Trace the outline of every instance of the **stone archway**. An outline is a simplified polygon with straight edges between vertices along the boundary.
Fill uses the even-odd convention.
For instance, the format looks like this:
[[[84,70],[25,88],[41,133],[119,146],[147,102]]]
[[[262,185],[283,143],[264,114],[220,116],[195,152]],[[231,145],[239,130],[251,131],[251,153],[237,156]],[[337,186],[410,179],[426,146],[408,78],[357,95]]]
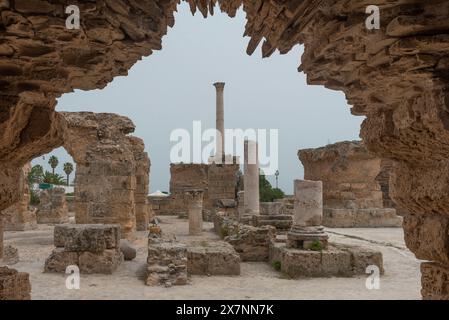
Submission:
[[[449,28],[446,14],[449,3],[443,0],[429,1],[409,0],[376,2],[381,11],[381,30],[365,29],[365,5],[359,1],[337,0],[322,1],[310,0],[301,1],[205,0],[188,0],[192,10],[199,9],[205,17],[218,1],[222,10],[232,17],[242,4],[248,19],[245,34],[251,37],[247,52],[251,55],[263,39],[262,53],[265,58],[277,49],[284,54],[297,44],[304,44],[305,50],[299,70],[307,74],[309,84],[316,84],[345,92],[353,114],[367,116],[360,133],[368,148],[379,156],[394,160],[391,193],[395,201],[408,212],[404,224],[407,244],[418,258],[431,261],[422,265],[423,297],[449,299],[449,196],[449,126],[447,89],[448,85],[449,38],[445,33]],[[128,69],[139,59],[161,48],[161,38],[174,23],[173,13],[179,0],[149,1],[101,0],[84,3],[77,1],[82,14],[81,30],[67,30],[65,26],[64,1],[0,1],[0,210],[17,201],[22,193],[15,183],[21,166],[31,159],[62,144],[60,121],[54,110],[56,97],[75,88],[87,90],[102,88],[117,75],[126,75]]]

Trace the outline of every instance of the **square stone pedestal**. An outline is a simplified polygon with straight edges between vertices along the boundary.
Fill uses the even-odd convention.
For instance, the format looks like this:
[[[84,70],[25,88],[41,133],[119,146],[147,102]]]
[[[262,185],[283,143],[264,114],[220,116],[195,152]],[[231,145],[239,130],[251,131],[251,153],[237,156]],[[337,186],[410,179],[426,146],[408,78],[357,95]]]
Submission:
[[[379,267],[381,274],[383,274],[383,261],[382,254],[376,251],[355,246],[329,244],[327,249],[320,251],[304,250],[287,247],[285,243],[272,241],[270,248],[270,264],[277,265],[281,272],[291,278],[310,277],[329,277],[333,276],[342,277],[348,277],[365,274],[367,266],[374,265]]]
[[[328,245],[328,236],[325,232],[323,226],[309,226],[305,227],[294,225],[291,230],[287,234],[287,247],[292,248],[304,249],[306,250],[314,248],[326,249]]]
[[[90,274],[112,274],[123,261],[123,255],[120,249],[120,242],[121,234],[119,225],[91,225],[59,225],[55,227],[54,234],[54,243],[56,248],[47,259],[45,263],[45,272],[50,272],[65,273],[68,266],[75,265],[79,267],[81,273]]]
[[[234,249],[232,245],[223,241],[217,241],[210,240],[206,241],[191,241],[187,243],[187,269],[189,274],[196,275],[240,275],[240,256]]]

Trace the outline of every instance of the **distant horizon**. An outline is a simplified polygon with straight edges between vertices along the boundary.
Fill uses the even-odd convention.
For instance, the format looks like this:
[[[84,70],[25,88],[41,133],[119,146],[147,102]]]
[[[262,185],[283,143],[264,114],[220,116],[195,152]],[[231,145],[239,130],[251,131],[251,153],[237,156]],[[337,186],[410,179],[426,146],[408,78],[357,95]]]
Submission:
[[[163,48],[134,65],[126,77],[117,77],[104,90],[76,91],[62,96],[58,101],[57,111],[77,112],[81,111],[115,113],[129,117],[137,127],[134,135],[143,139],[152,163],[150,174],[150,194],[156,190],[169,191],[170,149],[173,145],[169,140],[172,130],[183,128],[191,131],[193,121],[200,120],[205,128],[215,128],[215,89],[212,85],[216,82],[226,82],[225,95],[225,128],[279,129],[279,187],[287,194],[293,194],[293,179],[303,178],[303,168],[297,156],[298,149],[321,147],[331,143],[349,140],[359,140],[360,124],[364,118],[351,115],[343,93],[329,90],[321,86],[307,86],[305,74],[297,72],[303,47],[297,46],[289,53],[283,56],[276,52],[271,58],[261,59],[260,47],[253,56],[246,55],[246,47],[249,39],[242,37],[245,26],[245,15],[241,9],[233,20],[224,14],[218,13],[206,20],[198,13],[193,18],[187,3],[182,3],[175,15],[176,24],[163,39]],[[62,147],[48,154],[58,156],[60,163],[56,172],[64,176],[62,166],[64,162],[74,162]],[[40,156],[31,163],[40,164],[50,171],[47,155],[44,160]],[[275,176],[267,176],[268,181],[275,187]]]

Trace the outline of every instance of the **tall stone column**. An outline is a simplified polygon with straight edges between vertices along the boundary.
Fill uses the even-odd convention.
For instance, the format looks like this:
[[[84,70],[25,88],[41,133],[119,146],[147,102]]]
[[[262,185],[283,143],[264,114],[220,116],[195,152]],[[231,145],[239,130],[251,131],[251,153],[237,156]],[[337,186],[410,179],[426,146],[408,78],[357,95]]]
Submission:
[[[293,225],[291,230],[287,236],[287,246],[289,247],[303,249],[309,249],[313,246],[320,245],[324,250],[327,246],[328,235],[324,232],[324,228],[321,226],[323,213],[323,189],[321,181],[295,180],[294,183],[294,208]]]
[[[221,82],[214,83],[216,90],[216,126],[217,134],[220,134],[217,138],[216,155],[216,159],[223,159],[224,155],[225,141],[224,116],[224,91],[225,83]],[[217,163],[222,163],[221,161]]]
[[[244,221],[246,217],[247,218],[252,219],[252,215],[259,215],[259,204],[260,200],[259,195],[259,171],[258,150],[258,146],[256,141],[249,140],[245,140],[244,145]]]
[[[203,218],[202,214],[203,208],[203,194],[204,194],[203,190],[195,189],[185,191],[186,198],[188,201],[188,206],[189,228],[189,235],[197,235],[202,233],[203,227]]]

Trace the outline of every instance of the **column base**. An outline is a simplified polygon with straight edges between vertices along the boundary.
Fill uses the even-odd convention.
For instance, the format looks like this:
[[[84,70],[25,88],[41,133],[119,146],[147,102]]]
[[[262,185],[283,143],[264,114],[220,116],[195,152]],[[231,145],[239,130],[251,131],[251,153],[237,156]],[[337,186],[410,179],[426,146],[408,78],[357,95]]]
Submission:
[[[288,248],[295,248],[307,250],[315,250],[326,249],[328,245],[328,236],[324,230],[324,227],[320,226],[308,226],[310,227],[296,226],[294,225],[291,230],[287,234],[287,240],[286,244]]]

